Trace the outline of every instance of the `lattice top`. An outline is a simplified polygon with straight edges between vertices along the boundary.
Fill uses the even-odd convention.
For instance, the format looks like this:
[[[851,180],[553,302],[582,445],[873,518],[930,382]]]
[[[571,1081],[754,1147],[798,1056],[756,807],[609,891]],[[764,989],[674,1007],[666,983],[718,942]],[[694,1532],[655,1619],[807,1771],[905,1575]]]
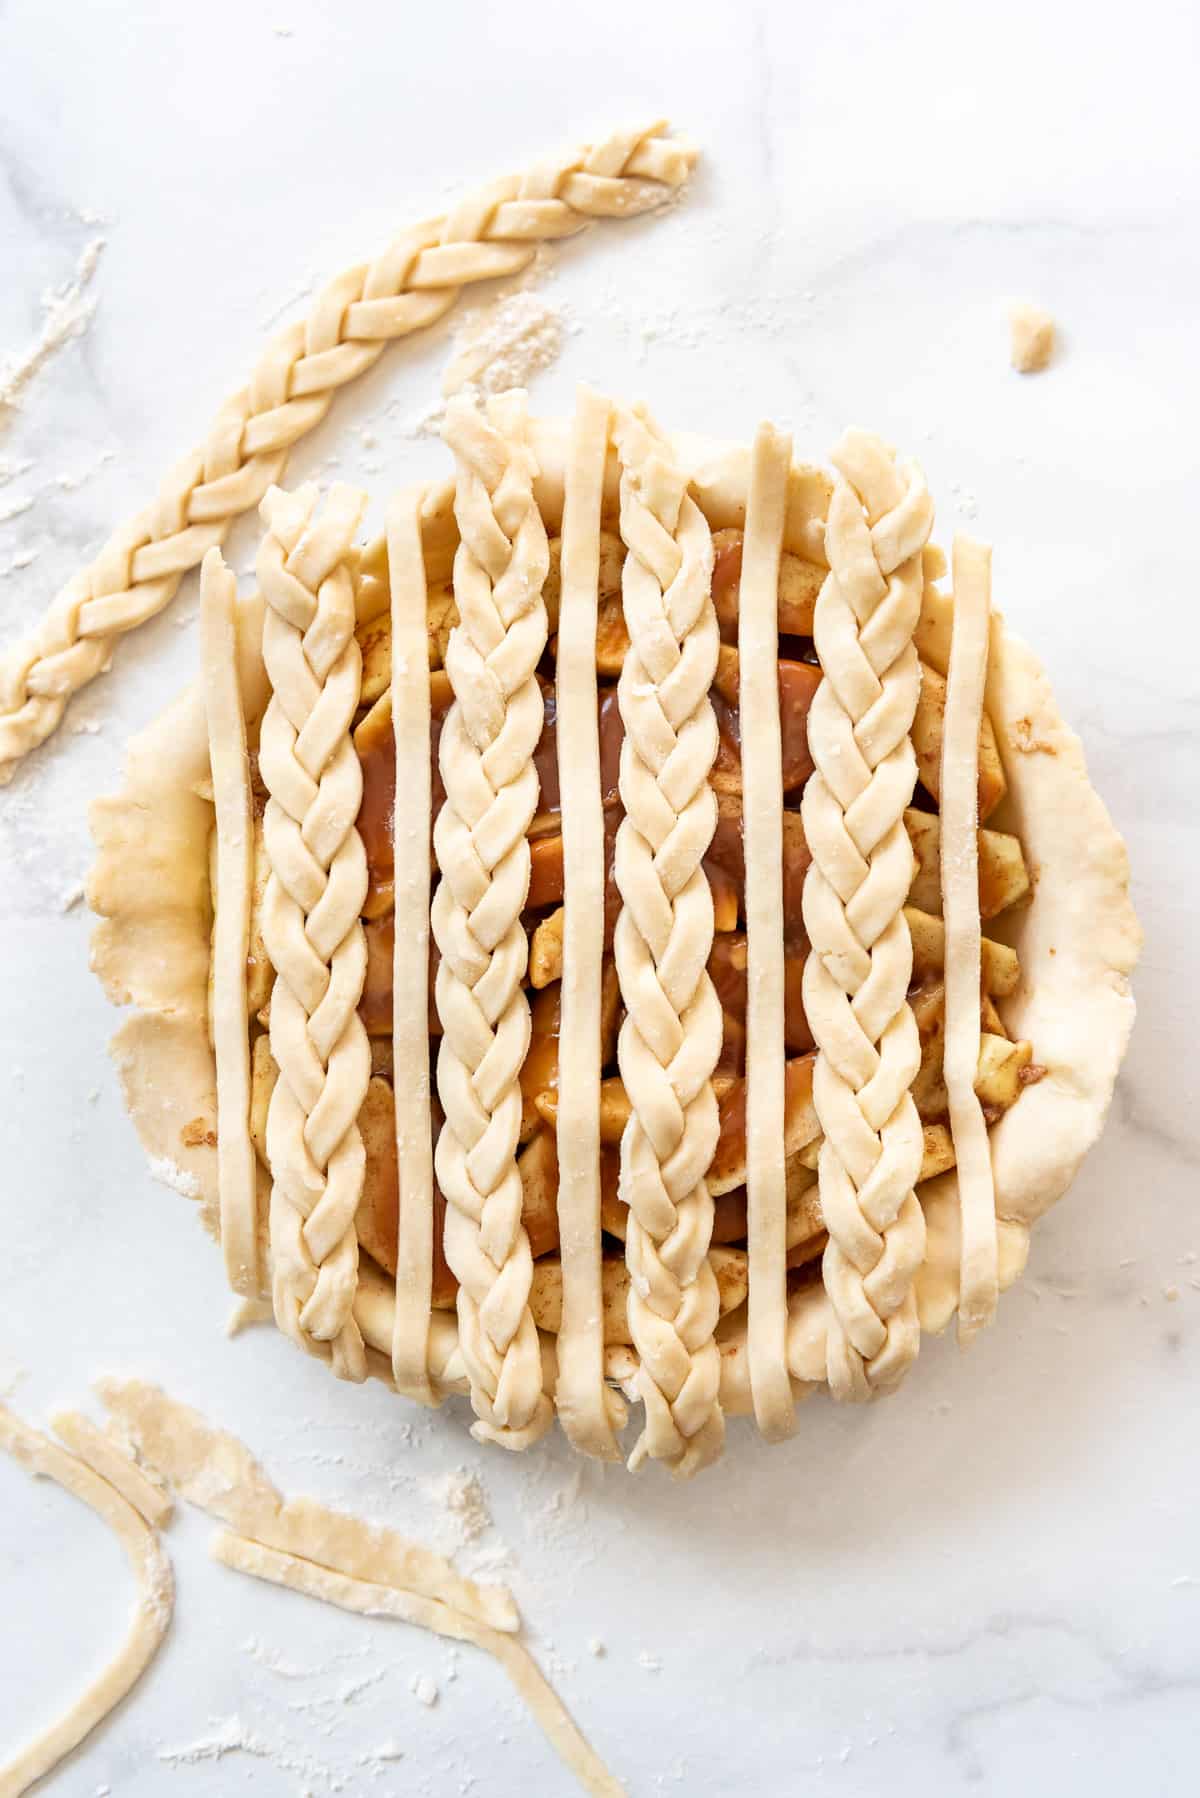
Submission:
[[[452,487],[409,490],[391,505],[386,544],[363,557],[350,546],[362,496],[271,493],[261,558],[268,710],[242,724],[269,796],[259,832],[268,878],[256,898],[253,855],[222,824],[245,811],[230,752],[228,586],[206,569],[206,671],[218,830],[214,1000],[231,1225],[249,1240],[243,1142],[253,1134],[271,1177],[269,1257],[280,1325],[354,1379],[384,1350],[397,1387],[426,1402],[468,1391],[481,1437],[523,1448],[559,1417],[583,1452],[615,1457],[628,1399],[644,1413],[629,1462],[651,1457],[687,1476],[721,1453],[727,1413],[752,1409],[768,1438],[791,1432],[794,1402],[825,1380],[838,1398],[894,1387],[917,1352],[927,1182],[958,1163],[963,1331],[976,1329],[994,1305],[998,1249],[986,1126],[1019,1096],[1031,1046],[1011,1040],[995,1003],[1017,983],[1016,957],[979,925],[1028,890],[1019,840],[979,826],[1004,793],[1004,777],[986,711],[988,557],[967,541],[956,546],[954,605],[937,589],[931,500],[919,471],[862,431],[842,438],[832,482],[792,463],[790,440],[765,425],[731,487],[641,411],[585,391],[551,471],[522,393],[450,407],[444,433],[455,463]],[[275,981],[268,1004],[230,1031],[258,918]],[[250,1098],[237,1057],[252,1041]],[[935,628],[950,655],[927,660]]]

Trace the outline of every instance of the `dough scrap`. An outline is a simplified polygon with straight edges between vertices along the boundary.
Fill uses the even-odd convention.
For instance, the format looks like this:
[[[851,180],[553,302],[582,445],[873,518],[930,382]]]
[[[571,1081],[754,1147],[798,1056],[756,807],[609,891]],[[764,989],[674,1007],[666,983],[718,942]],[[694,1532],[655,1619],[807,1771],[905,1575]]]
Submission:
[[[85,1416],[76,1412],[61,1410],[51,1414],[51,1424],[55,1433],[68,1450],[117,1491],[154,1529],[164,1528],[174,1516],[174,1504],[164,1486],[155,1482],[117,1441],[100,1430]]]
[[[374,1525],[304,1497],[285,1499],[241,1440],[207,1423],[199,1413],[142,1380],[105,1377],[95,1383],[97,1394],[128,1431],[144,1459],[166,1477],[180,1496],[238,1532],[263,1544],[348,1574],[438,1601],[503,1633],[519,1629],[519,1613],[511,1594],[499,1585],[481,1585],[460,1575],[448,1560],[384,1526]]]
[[[94,1468],[21,1421],[0,1404],[0,1444],[35,1477],[50,1478],[90,1508],[116,1535],[135,1574],[138,1596],[126,1639],[116,1656],[61,1717],[35,1737],[17,1756],[0,1768],[0,1798],[17,1798],[50,1772],[94,1730],[129,1693],[150,1664],[169,1626],[174,1606],[174,1582],[170,1563],[153,1529],[139,1510]]]
[[[455,1641],[471,1643],[496,1657],[556,1753],[587,1792],[598,1798],[624,1798],[625,1787],[609,1772],[573,1722],[562,1703],[521,1643],[433,1599],[338,1572],[231,1532],[218,1532],[210,1548],[215,1559],[231,1568],[362,1615],[394,1617]]]
[[[1049,312],[1028,302],[1014,304],[1010,311],[1010,357],[1012,366],[1020,373],[1040,372],[1048,365],[1054,350],[1056,333],[1055,321]]]

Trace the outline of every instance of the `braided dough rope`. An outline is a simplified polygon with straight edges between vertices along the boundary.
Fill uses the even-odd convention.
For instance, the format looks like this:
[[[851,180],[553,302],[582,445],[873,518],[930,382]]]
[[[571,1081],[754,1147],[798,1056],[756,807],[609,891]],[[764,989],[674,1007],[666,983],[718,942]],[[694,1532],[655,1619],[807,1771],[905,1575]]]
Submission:
[[[975,1086],[980,1047],[981,924],[978,877],[978,750],[988,663],[991,587],[990,548],[960,534],[953,543],[953,618],[941,766],[941,833],[940,864],[945,932],[945,1018],[944,1073],[956,1162],[961,1222],[958,1340],[968,1342],[994,1315],[998,1293],[998,1253],[993,1172],[987,1127]]]
[[[626,1252],[631,1281],[627,1316],[641,1362],[636,1386],[645,1408],[645,1426],[629,1462],[635,1468],[648,1453],[686,1477],[716,1459],[723,1444],[719,1353],[712,1335],[719,1316],[718,1288],[708,1257],[714,1212],[705,1177],[718,1137],[718,1109],[711,1078],[722,1048],[723,1012],[707,970],[714,925],[711,892],[701,863],[716,826],[716,800],[708,779],[719,741],[709,693],[718,660],[719,631],[711,593],[712,533],[666,443],[644,412],[619,410],[613,430],[620,464],[620,533],[628,549],[621,581],[629,643],[617,690],[624,731],[618,784],[625,813],[616,837],[614,869],[622,904],[613,947],[626,1014],[618,1041],[619,1066],[633,1109],[621,1142],[620,1191],[629,1208]]]
[[[87,1442],[81,1442],[81,1458],[69,1453],[0,1405],[0,1444],[35,1477],[50,1478],[91,1509],[116,1534],[137,1581],[138,1596],[125,1641],[113,1660],[57,1721],[37,1735],[16,1757],[0,1767],[0,1798],[17,1798],[49,1773],[97,1727],[129,1693],[153,1660],[170,1624],[174,1602],[174,1584],[171,1565],[153,1529],[138,1508],[87,1462]]]
[[[260,731],[260,769],[270,796],[264,814],[264,838],[270,869],[263,905],[263,939],[277,975],[270,1010],[271,1049],[280,1073],[270,1101],[266,1135],[272,1179],[270,1226],[274,1309],[279,1328],[311,1352],[329,1354],[340,1378],[365,1379],[365,1350],[353,1313],[358,1261],[355,1215],[364,1183],[365,1152],[357,1121],[370,1076],[370,1044],[357,1011],[366,971],[366,945],[360,914],[369,881],[365,853],[355,825],[362,794],[362,771],[349,736],[361,690],[361,653],[354,635],[356,559],[351,543],[365,507],[365,495],[338,483],[318,516],[316,488],[269,492],[261,505],[267,529],[255,567],[264,602],[263,657],[273,692]]]
[[[839,474],[829,506],[825,545],[830,568],[815,608],[814,638],[824,675],[809,716],[809,743],[816,769],[803,792],[802,819],[812,859],[804,884],[803,914],[811,945],[803,975],[803,1002],[818,1049],[812,1095],[824,1135],[819,1164],[821,1206],[829,1238],[822,1266],[830,1307],[826,1352],[828,1381],[835,1397],[861,1399],[895,1386],[919,1350],[919,1328],[913,1282],[924,1255],[924,1218],[914,1188],[922,1160],[922,1129],[910,1089],[921,1062],[918,1030],[906,996],[912,965],[911,938],[903,913],[915,862],[902,815],[913,794],[917,769],[910,733],[919,691],[919,661],[912,641],[922,597],[921,553],[932,525],[932,503],[916,465],[900,469],[878,437],[850,430],[831,457]]]
[[[217,866],[212,953],[212,999],[210,1024],[216,1067],[218,1115],[218,1175],[221,1245],[232,1291],[251,1298],[259,1292],[256,1161],[249,1130],[250,1083],[246,966],[249,937],[253,846],[251,790],[237,652],[236,581],[216,548],[208,550],[202,566],[200,624],[202,677],[216,820]]]
[[[452,209],[405,232],[375,261],[348,270],[325,287],[308,319],[285,328],[270,345],[249,382],[222,406],[204,444],[170,471],[154,504],[116,531],[94,561],[63,588],[39,627],[0,662],[0,785],[10,779],[17,763],[55,731],[71,696],[109,667],[115,639],[156,615],[173,597],[182,578],[281,477],[291,446],[321,422],[338,390],[374,365],[388,343],[434,323],[455,305],[465,285],[515,274],[530,264],[541,244],[573,235],[593,219],[636,216],[657,206],[681,187],[696,159],[691,146],[664,138],[668,123],[660,120],[539,161],[523,175],[500,178]]]
[[[564,921],[557,1126],[558,1208],[563,1299],[557,1346],[556,1409],[567,1434],[576,1447],[606,1459],[621,1458],[614,1432],[625,1424],[625,1405],[604,1382],[600,1160],[601,1004],[606,880],[596,661],[601,513],[611,405],[601,395],[580,389],[565,468],[562,532],[562,578],[556,661],[557,750],[564,857]]]
[[[526,833],[538,806],[539,782],[533,756],[543,725],[543,703],[535,672],[548,638],[542,591],[549,564],[548,541],[531,485],[538,469],[529,446],[525,394],[516,390],[489,400],[486,417],[463,399],[449,403],[443,435],[456,461],[455,514],[461,538],[454,561],[454,592],[461,621],[451,634],[444,661],[455,697],[440,740],[440,768],[447,796],[434,828],[434,848],[442,877],[432,904],[432,926],[441,955],[434,994],[444,1032],[438,1060],[438,1090],[445,1116],[434,1163],[447,1202],[444,1253],[459,1283],[457,1303],[461,1347],[470,1380],[476,1436],[515,1449],[525,1447],[548,1428],[553,1408],[544,1393],[541,1351],[529,1304],[533,1261],[522,1219],[523,1190],[516,1160],[522,1110],[519,1078],[532,1032],[524,984],[529,949],[521,917],[529,889],[531,861]]]

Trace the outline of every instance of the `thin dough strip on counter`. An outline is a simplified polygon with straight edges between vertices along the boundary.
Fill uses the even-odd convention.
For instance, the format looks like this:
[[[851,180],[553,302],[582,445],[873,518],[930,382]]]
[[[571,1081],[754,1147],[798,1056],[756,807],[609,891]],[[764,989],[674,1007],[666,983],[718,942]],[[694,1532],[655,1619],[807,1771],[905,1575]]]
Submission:
[[[410,1623],[443,1637],[477,1646],[497,1659],[552,1747],[585,1791],[597,1798],[624,1798],[625,1789],[596,1755],[527,1651],[518,1641],[436,1600],[335,1571],[287,1552],[280,1552],[239,1534],[221,1531],[210,1547],[214,1558],[230,1568],[364,1616],[387,1617]]]
[[[153,1529],[133,1503],[95,1469],[27,1425],[0,1404],[0,1444],[35,1477],[50,1478],[96,1513],[117,1537],[135,1575],[138,1596],[125,1641],[115,1657],[57,1721],[34,1738],[17,1756],[0,1768],[0,1798],[17,1798],[50,1772],[94,1730],[130,1692],[150,1664],[169,1627],[174,1605],[174,1583],[171,1565]]]
[[[61,1410],[51,1414],[51,1426],[65,1447],[117,1491],[153,1528],[162,1529],[170,1522],[174,1514],[173,1500],[164,1486],[156,1484],[122,1447],[80,1413]]]
[[[200,1414],[145,1381],[107,1377],[95,1382],[98,1395],[129,1433],[144,1460],[168,1479],[178,1495],[236,1531],[274,1548],[342,1572],[437,1601],[504,1633],[519,1629],[519,1615],[510,1591],[500,1585],[483,1585],[461,1576],[447,1559],[389,1529],[334,1510],[306,1497],[285,1499],[246,1446],[232,1434],[209,1425]]]
[[[592,220],[627,218],[650,211],[679,192],[697,157],[692,145],[669,138],[666,120],[619,131],[566,153],[545,156],[523,174],[503,178],[399,236],[378,258],[344,272],[323,288],[308,319],[287,325],[268,346],[249,382],[222,405],[203,444],[170,470],[153,504],[117,529],[93,561],[64,586],[41,621],[0,660],[0,786],[7,782],[22,759],[56,731],[70,697],[109,667],[116,640],[152,618],[172,600],[184,576],[225,536],[236,518],[259,503],[282,474],[292,446],[322,421],[338,391],[374,365],[390,341],[418,332],[442,318],[473,283],[515,275],[530,265],[542,244],[576,234]]]

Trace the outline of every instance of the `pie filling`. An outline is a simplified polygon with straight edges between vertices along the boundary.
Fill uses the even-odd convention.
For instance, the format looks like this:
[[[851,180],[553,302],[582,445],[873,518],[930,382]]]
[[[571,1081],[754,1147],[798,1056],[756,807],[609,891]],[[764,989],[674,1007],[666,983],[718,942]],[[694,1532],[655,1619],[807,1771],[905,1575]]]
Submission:
[[[721,1054],[713,1079],[720,1125],[707,1183],[715,1202],[711,1258],[725,1317],[747,1299],[746,1082],[747,972],[738,633],[743,531],[715,531],[712,593],[722,639],[711,697],[720,736],[710,778],[718,820],[703,866],[712,893],[715,931],[707,967],[723,1013]],[[826,1238],[817,1183],[821,1133],[812,1097],[815,1051],[802,994],[809,945],[801,906],[810,858],[799,807],[813,767],[808,738],[809,710],[822,677],[813,641],[814,606],[827,570],[784,550],[778,580],[778,678],[783,796],[783,889],[786,1070],[784,1096],[789,1291],[818,1280]],[[530,829],[530,884],[525,912],[532,1036],[521,1074],[520,1174],[525,1228],[534,1264],[529,1308],[539,1328],[556,1331],[561,1308],[556,1137],[564,880],[556,732],[555,663],[562,539],[553,537],[544,595],[551,633],[538,670],[545,721],[535,757],[540,797]],[[357,826],[367,855],[368,891],[362,910],[368,957],[359,1014],[370,1039],[371,1076],[359,1119],[366,1168],[356,1219],[359,1244],[389,1276],[396,1274],[399,1192],[393,1088],[393,920],[395,756],[391,706],[391,629],[386,608],[356,631],[363,658],[361,698],[352,733],[364,788]],[[617,1065],[617,1035],[624,1015],[611,943],[620,901],[613,873],[614,844],[622,812],[617,773],[623,732],[616,685],[629,645],[622,604],[623,542],[611,527],[601,531],[596,667],[606,866],[600,1110],[604,1326],[608,1345],[632,1342],[625,1307],[627,1208],[618,1191],[619,1144],[632,1109]],[[925,662],[911,735],[921,779],[904,819],[917,867],[906,909],[914,957],[908,998],[920,1035],[920,1067],[911,1089],[923,1131],[922,1181],[955,1165],[942,1064],[945,1002],[939,859],[939,788],[947,680]],[[1019,964],[1010,946],[983,938],[980,1056],[975,1088],[989,1126],[1041,1075],[1030,1042],[1011,1039],[998,1004],[1018,986]],[[1005,794],[1005,777],[986,712],[979,739],[979,902],[984,923],[1029,900],[1030,880],[1019,838],[985,826]],[[277,1075],[267,1028],[272,971],[261,936],[260,913],[268,863],[262,840],[263,789],[255,778],[256,874],[247,980],[253,1036],[251,1137],[267,1167],[266,1118]],[[450,632],[459,619],[451,584],[430,588],[427,609],[434,817],[446,799],[437,758],[441,729],[454,697],[444,661]],[[453,1309],[458,1286],[443,1253],[445,1200],[435,1184],[432,1305]],[[438,952],[431,939],[429,1026],[433,1067],[440,1027],[433,995]],[[442,1123],[436,1097],[432,1101],[434,1134]]]

